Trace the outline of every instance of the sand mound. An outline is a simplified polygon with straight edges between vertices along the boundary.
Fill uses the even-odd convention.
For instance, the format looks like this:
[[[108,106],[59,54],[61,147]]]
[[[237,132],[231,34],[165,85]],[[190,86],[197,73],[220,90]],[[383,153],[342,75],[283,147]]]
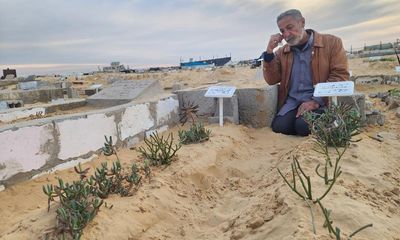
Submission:
[[[297,156],[305,171],[311,175],[315,184],[313,192],[317,195],[322,193],[325,187],[313,172],[316,164],[323,161],[323,157],[312,151],[313,143],[312,139],[275,134],[269,129],[255,129],[227,124],[223,128],[213,125],[207,126],[213,131],[210,141],[199,144],[183,146],[178,153],[178,159],[165,169],[155,168],[151,182],[146,181],[137,193],[130,197],[112,196],[105,201],[113,205],[112,209],[102,208],[94,220],[84,231],[83,239],[313,239],[310,213],[306,204],[287,187],[277,172],[277,166],[285,173],[289,173],[292,157]],[[385,141],[381,143],[369,138],[367,132],[360,135],[361,141],[352,144],[346,153],[342,165],[343,172],[338,183],[324,201],[327,208],[333,209],[332,217],[335,226],[339,226],[344,233],[350,233],[359,227],[371,222],[375,226],[362,232],[354,239],[398,239],[400,220],[400,194],[399,190],[400,154],[399,127],[396,133],[386,135]],[[0,231],[0,239],[41,239],[45,231],[54,226],[56,204],[52,204],[51,210],[48,214],[46,196],[42,193],[41,186],[50,183],[56,183],[56,178],[60,177],[70,181],[78,176],[71,170],[65,170],[13,186],[0,193],[1,206]],[[329,239],[327,232],[322,226],[324,220],[318,207],[314,204],[313,209],[316,216],[317,239]],[[135,150],[121,149],[119,155],[124,166],[128,167],[134,159],[141,159]],[[104,161],[113,161],[115,158],[102,156],[87,165],[93,168]],[[179,127],[171,130],[175,135]],[[369,132],[378,130],[370,127]]]

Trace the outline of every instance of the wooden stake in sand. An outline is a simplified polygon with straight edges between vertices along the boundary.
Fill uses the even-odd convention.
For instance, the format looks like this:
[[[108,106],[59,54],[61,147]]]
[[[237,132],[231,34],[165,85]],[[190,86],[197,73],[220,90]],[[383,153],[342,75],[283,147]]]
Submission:
[[[236,87],[232,86],[210,86],[204,96],[207,97],[209,97],[218,98],[219,104],[219,122],[220,126],[223,126],[223,98],[231,98],[236,90]]]
[[[316,84],[313,95],[315,97],[331,97],[332,103],[336,105],[337,105],[337,97],[340,96],[350,96],[354,94],[354,82],[350,81],[343,81],[339,82],[332,82],[320,83]]]

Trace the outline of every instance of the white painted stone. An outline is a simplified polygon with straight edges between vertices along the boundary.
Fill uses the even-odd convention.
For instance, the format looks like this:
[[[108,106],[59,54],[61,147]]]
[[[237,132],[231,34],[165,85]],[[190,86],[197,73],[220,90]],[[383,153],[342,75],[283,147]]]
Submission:
[[[154,121],[152,120],[149,108],[150,105],[147,103],[145,104],[140,104],[128,107],[126,109],[122,116],[121,122],[117,125],[120,131],[120,138],[123,142],[127,137],[132,137],[144,131],[149,129],[154,126]]]
[[[5,186],[4,185],[0,185],[0,192],[4,191],[5,190]]]
[[[0,121],[4,122],[8,122],[19,119],[24,118],[26,118],[32,115],[40,114],[45,115],[47,109],[40,107],[36,108],[26,109],[17,110],[15,109],[9,109],[6,111],[4,111],[0,112]]]
[[[38,169],[44,165],[51,155],[43,151],[44,145],[50,141],[54,141],[52,134],[52,123],[40,126],[32,126],[16,129],[18,130],[8,130],[0,133],[0,180],[5,180],[17,173],[22,172],[26,172],[34,169]]]
[[[48,170],[42,172],[33,176],[32,179],[35,179],[41,176],[52,173],[56,171],[68,169],[78,165],[80,162],[81,164],[92,161],[93,159],[98,157],[99,156],[95,154],[87,158],[79,158],[75,160],[69,161],[58,165]]]
[[[157,125],[162,125],[166,123],[171,117],[172,112],[173,113],[178,114],[179,102],[178,100],[171,97],[170,98],[164,99],[159,101],[156,106],[157,116]]]
[[[101,114],[95,114],[76,119],[69,119],[62,121],[56,123],[56,127],[59,133],[59,139],[60,149],[58,157],[63,160],[80,156],[99,149],[103,147],[104,143],[104,136],[112,136],[115,144],[117,137],[117,130],[113,115],[108,117],[103,113]]]

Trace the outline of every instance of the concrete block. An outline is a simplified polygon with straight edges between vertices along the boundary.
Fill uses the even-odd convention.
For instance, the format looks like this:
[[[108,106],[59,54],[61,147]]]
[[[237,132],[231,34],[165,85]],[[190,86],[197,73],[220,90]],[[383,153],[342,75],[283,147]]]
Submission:
[[[90,96],[96,94],[102,90],[103,89],[103,85],[101,84],[94,84],[88,87],[88,88],[83,91],[85,91],[85,95]]]
[[[161,85],[159,84],[158,80],[120,80],[113,83],[111,87],[103,90],[98,93],[91,96],[87,99],[88,104],[98,106],[112,106],[124,104],[129,102],[133,100],[137,100],[144,96],[153,96],[158,93],[161,93],[162,91]]]
[[[239,124],[239,115],[238,98],[237,94],[235,94],[230,98],[224,98],[223,101],[223,110],[224,122],[226,120],[230,122],[235,124]],[[218,123],[219,121],[219,103],[218,99],[215,99],[215,108],[216,106],[215,114],[213,117],[209,117],[208,121],[210,122],[208,123]]]
[[[277,110],[277,104],[278,88],[277,84],[272,86],[268,86],[261,88],[251,88],[237,89],[239,113],[239,120],[241,124],[250,125],[257,128],[260,127],[270,127]]]
[[[380,75],[378,76],[356,76],[353,78],[356,85],[357,84],[372,84],[376,85],[383,84],[384,82],[384,77]]]
[[[50,158],[51,156],[48,150],[54,148],[55,139],[54,139],[52,130],[53,126],[51,123],[39,126],[27,126],[22,128],[8,129],[4,131],[0,130],[0,181],[8,178],[20,172],[26,172],[43,167]]]
[[[7,101],[0,101],[0,111],[3,110],[10,108],[9,107],[7,103]]]
[[[173,123],[177,123],[178,122],[178,118],[179,102],[176,95],[164,99],[160,99],[156,104],[156,123],[158,126],[167,124],[171,122]]]
[[[68,98],[80,98],[80,96],[77,90],[73,88],[69,87],[67,89],[67,94]]]
[[[114,121],[116,116],[112,115],[108,116],[104,113],[99,113],[97,114],[87,115],[86,117],[82,116],[76,118],[59,120],[55,121],[55,125],[58,132],[59,146],[59,151],[58,158],[62,160],[68,160],[66,159],[77,157],[102,148],[104,141],[104,136],[111,136],[116,143],[118,138],[117,133],[117,129]]]
[[[45,103],[49,102],[53,99],[62,98],[64,97],[63,90],[61,89],[56,89],[52,88],[50,89],[46,89],[26,90],[22,90],[4,91],[0,91],[0,100],[21,100],[26,104],[30,104],[40,102],[45,102]]]
[[[30,90],[37,89],[38,87],[38,82],[36,81],[29,81],[25,82],[19,82],[18,84],[18,88],[22,90]]]
[[[368,112],[366,115],[366,124],[371,125],[378,125],[383,126],[385,121],[385,117],[381,112],[377,111],[371,111],[373,112]]]
[[[206,118],[209,117],[214,116],[216,110],[215,106],[217,103],[217,99],[204,97],[205,94],[207,90],[205,89],[197,89],[193,90],[185,90],[177,91],[176,93],[178,96],[179,104],[179,108],[183,107],[184,103],[186,105],[190,102],[198,105],[199,106],[198,111],[198,115]]]
[[[395,111],[395,113],[396,117],[400,118],[400,107],[398,107]]]
[[[207,90],[208,89],[203,89],[199,90],[197,89],[195,90],[185,90],[177,91],[179,101],[179,105],[180,109],[184,104],[190,103],[189,102],[197,104],[199,106],[197,114],[202,118],[206,119],[210,122],[217,122],[220,120],[214,120],[219,117],[219,107],[218,98],[210,98],[204,96]],[[238,107],[238,101],[237,96],[235,93],[232,98],[224,98],[224,104],[223,108],[224,112],[223,114],[227,120],[237,124],[239,123],[238,118],[239,118]]]
[[[399,107],[400,107],[400,97],[394,96],[391,96],[387,97],[387,98],[385,102],[387,103],[389,111],[390,110],[395,109]]]
[[[365,105],[366,107],[365,98],[365,94],[357,92],[356,92],[352,95],[354,96],[344,96],[338,97],[338,103],[347,104],[351,106],[352,106],[352,108],[358,111],[361,117],[361,120],[364,124],[366,121],[366,116]]]
[[[30,75],[23,80],[28,82],[31,81],[35,81],[36,77],[35,75]]]
[[[127,107],[123,113],[121,119],[120,123],[118,125],[120,135],[120,139],[123,141],[138,134],[151,128],[155,125],[154,121],[151,116],[150,109],[150,103],[143,103],[145,104],[140,104]]]

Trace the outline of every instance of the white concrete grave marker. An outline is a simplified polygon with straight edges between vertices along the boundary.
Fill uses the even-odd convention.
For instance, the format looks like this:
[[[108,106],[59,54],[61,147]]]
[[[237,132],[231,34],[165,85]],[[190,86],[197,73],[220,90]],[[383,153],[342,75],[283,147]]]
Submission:
[[[350,96],[354,94],[354,82],[350,81],[341,81],[339,82],[332,82],[320,83],[316,84],[313,95],[315,97],[332,97],[332,102],[337,105],[337,96]]]
[[[211,88],[210,86],[204,96],[207,97],[209,97],[218,98],[219,104],[219,122],[220,126],[223,126],[223,98],[231,98],[236,90],[236,87],[232,86],[212,86]]]

